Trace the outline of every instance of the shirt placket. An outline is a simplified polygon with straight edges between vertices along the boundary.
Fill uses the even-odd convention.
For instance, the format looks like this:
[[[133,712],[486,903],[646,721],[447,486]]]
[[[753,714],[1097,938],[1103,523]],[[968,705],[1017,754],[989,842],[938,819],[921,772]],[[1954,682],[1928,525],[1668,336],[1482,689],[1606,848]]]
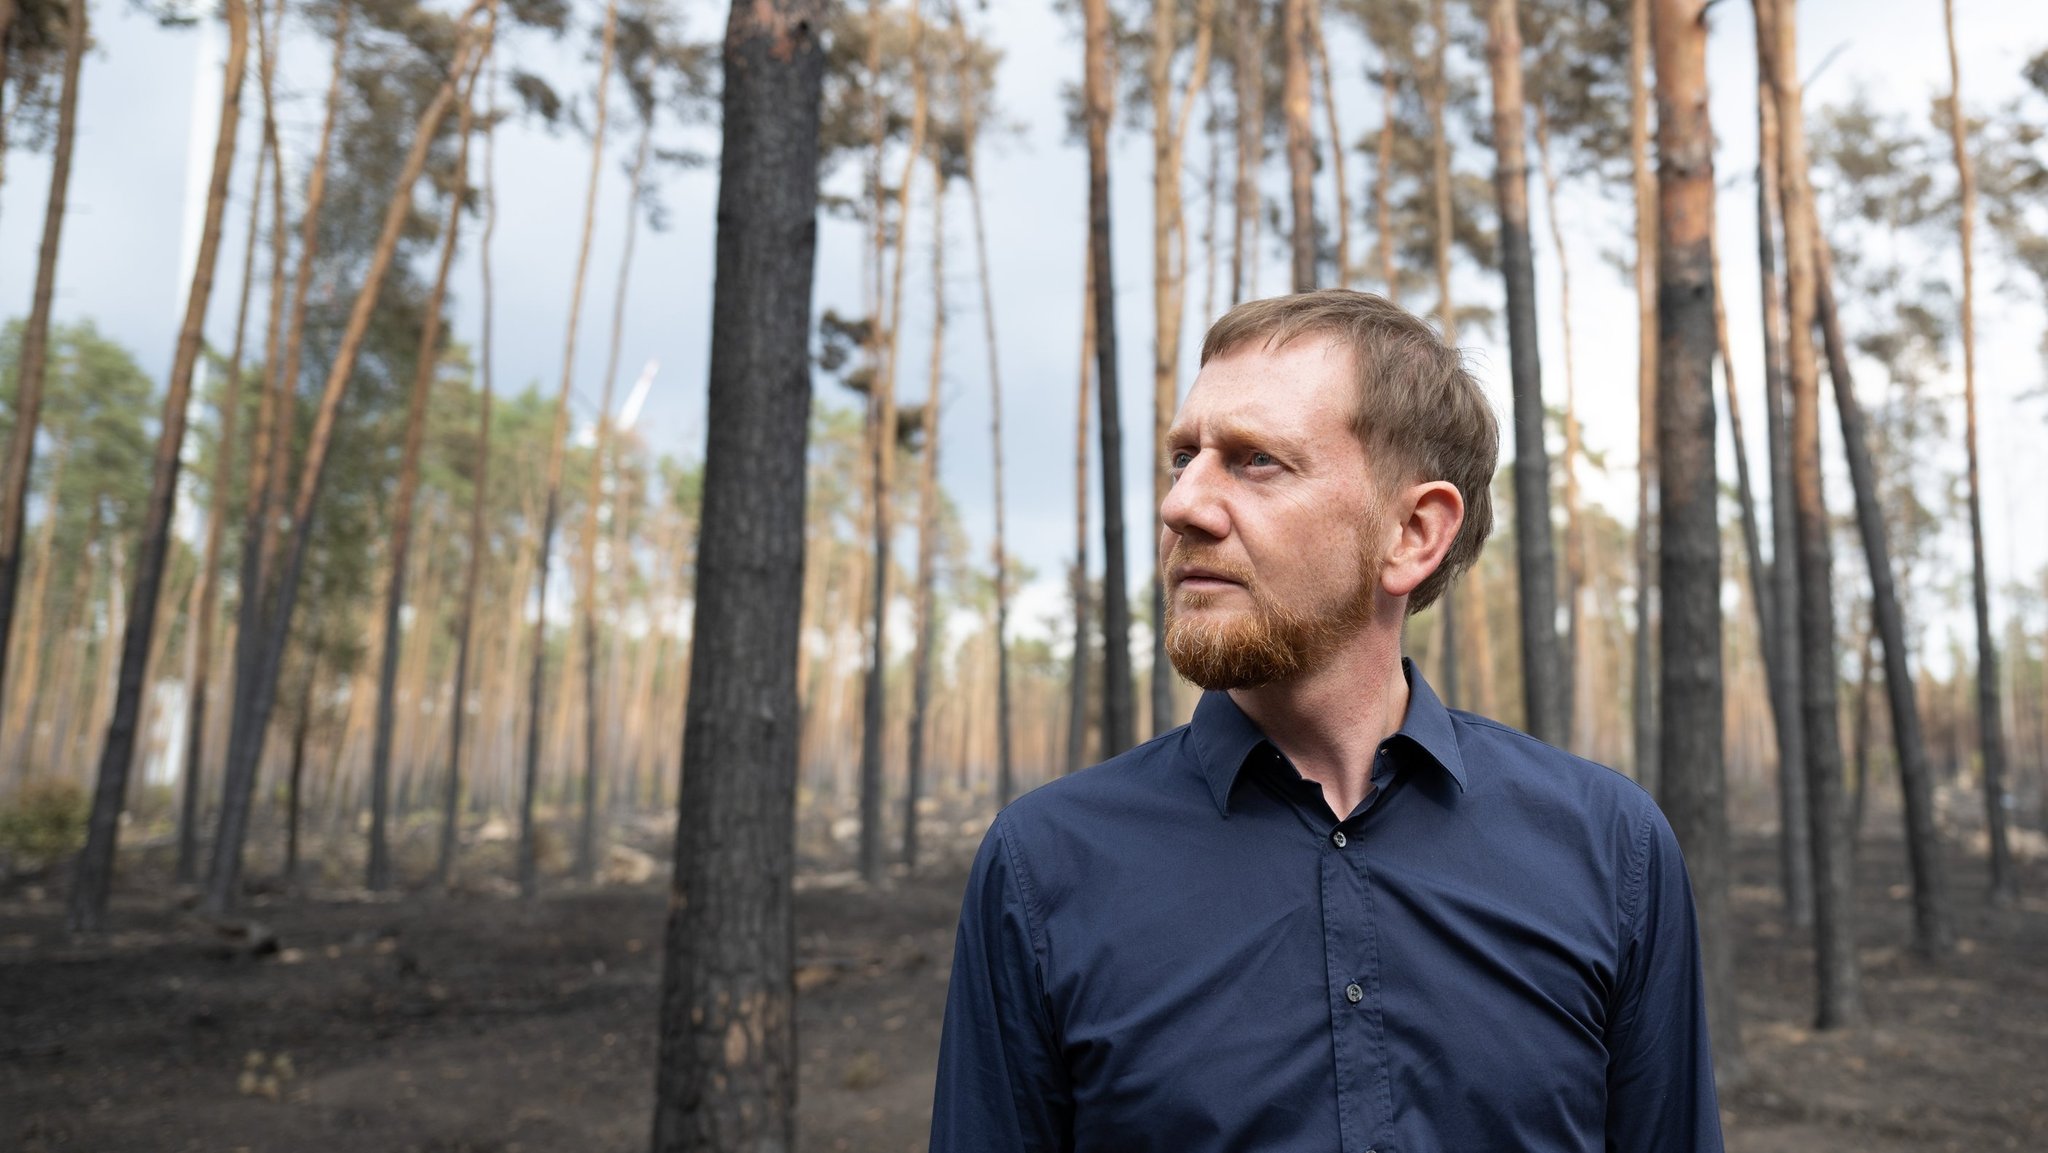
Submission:
[[[1327,830],[1318,860],[1339,1125],[1339,1148],[1345,1153],[1390,1153],[1382,1138],[1391,1110],[1391,1091],[1381,1010],[1379,957],[1373,919],[1371,880],[1362,832],[1365,815],[1377,807],[1384,789],[1378,787],[1359,813]],[[1386,762],[1383,750],[1374,769],[1375,786],[1384,783]]]

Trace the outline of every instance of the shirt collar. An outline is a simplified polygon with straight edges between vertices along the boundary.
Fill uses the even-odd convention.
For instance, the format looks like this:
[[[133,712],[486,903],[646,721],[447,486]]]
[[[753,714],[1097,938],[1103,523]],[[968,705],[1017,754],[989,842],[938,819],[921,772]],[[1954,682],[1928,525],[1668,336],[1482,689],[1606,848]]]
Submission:
[[[1190,725],[1199,769],[1209,787],[1220,815],[1228,816],[1229,795],[1246,761],[1267,739],[1254,722],[1246,716],[1225,691],[1206,691],[1198,704]],[[1387,748],[1399,744],[1414,750],[1446,772],[1463,791],[1468,783],[1452,715],[1410,660],[1403,657],[1402,669],[1410,691],[1407,712],[1400,729],[1384,743]]]

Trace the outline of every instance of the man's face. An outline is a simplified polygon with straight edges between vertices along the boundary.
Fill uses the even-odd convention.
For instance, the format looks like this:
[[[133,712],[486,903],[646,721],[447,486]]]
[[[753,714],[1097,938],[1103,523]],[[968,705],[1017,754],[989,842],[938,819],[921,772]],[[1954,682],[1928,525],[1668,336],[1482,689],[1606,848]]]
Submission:
[[[1370,620],[1391,526],[1351,423],[1356,391],[1350,353],[1329,338],[1308,335],[1274,352],[1254,344],[1211,360],[1200,372],[1166,439],[1175,482],[1161,507],[1160,559],[1167,595],[1167,650],[1179,673],[1205,689],[1251,688],[1312,672]]]

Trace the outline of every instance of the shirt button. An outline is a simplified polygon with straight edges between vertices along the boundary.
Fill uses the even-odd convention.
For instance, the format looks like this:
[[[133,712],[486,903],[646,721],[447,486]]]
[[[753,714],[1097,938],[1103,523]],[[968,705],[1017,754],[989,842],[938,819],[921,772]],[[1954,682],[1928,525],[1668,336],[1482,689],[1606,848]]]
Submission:
[[[1345,989],[1345,996],[1349,1002],[1355,1004],[1361,1001],[1363,997],[1363,991],[1361,986],[1355,982],[1347,985]]]
[[[1331,838],[1332,844],[1337,848],[1341,849],[1345,847],[1347,843],[1347,839],[1345,834],[1341,830],[1333,831]]]

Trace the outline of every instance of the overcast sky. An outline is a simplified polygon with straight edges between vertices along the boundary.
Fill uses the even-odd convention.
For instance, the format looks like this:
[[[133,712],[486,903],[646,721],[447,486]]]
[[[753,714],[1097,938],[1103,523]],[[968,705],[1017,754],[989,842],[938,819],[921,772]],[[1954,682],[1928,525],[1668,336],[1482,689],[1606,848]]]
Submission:
[[[1072,466],[1086,194],[1084,154],[1066,136],[1061,92],[1079,78],[1079,33],[1050,1],[1003,0],[976,14],[1004,53],[997,106],[1018,128],[982,159],[1006,399],[1006,467],[1011,551],[1039,574],[1017,616],[1023,629],[1064,612],[1060,578],[1072,550]],[[189,220],[212,140],[191,133],[194,103],[209,109],[217,94],[220,30],[163,29],[126,3],[95,3],[97,50],[84,64],[78,140],[57,293],[58,321],[92,318],[160,380],[168,368],[190,257]],[[500,387],[556,386],[588,153],[581,139],[517,125],[499,135],[496,354]],[[668,230],[640,235],[616,395],[652,360],[661,365],[640,429],[654,447],[696,458],[703,450],[716,169],[667,176]],[[1980,272],[1980,381],[1989,547],[1994,579],[2036,574],[2048,558],[2041,508],[2025,496],[2048,489],[2043,400],[2020,395],[2042,388],[2042,301]],[[1560,197],[1573,263],[1578,388],[1589,450],[1605,452],[1614,468],[1590,490],[1625,520],[1633,519],[1635,308],[1631,287],[1605,256],[1628,248],[1627,205],[1580,185]],[[1865,90],[1885,105],[1920,116],[1948,84],[1940,0],[1809,0],[1801,5],[1800,67],[1810,74],[1809,109]],[[1754,230],[1754,59],[1749,5],[1715,4],[1710,52],[1726,297],[1740,382],[1761,412]],[[1112,167],[1132,572],[1149,568],[1150,522],[1150,145],[1143,133],[1122,132]],[[942,476],[984,558],[992,523],[985,365],[966,202],[948,204],[951,332],[941,395],[948,428]],[[1962,0],[1958,14],[1967,104],[1981,114],[2018,94],[2022,62],[2048,45],[2048,5],[2029,0]],[[613,137],[577,361],[578,418],[588,420],[598,397],[623,220],[625,139]],[[0,193],[0,316],[26,313],[48,178],[48,157],[11,153]],[[302,178],[324,76],[322,49],[295,23],[285,61],[287,146],[293,178]],[[919,206],[907,298],[902,391],[913,402],[927,389],[929,215]],[[860,227],[827,219],[820,233],[816,307],[860,311]],[[1377,88],[1364,78],[1365,48],[1340,21],[1330,31],[1346,134],[1356,137],[1378,123]],[[238,276],[248,163],[236,166],[236,197],[208,329],[214,344],[228,343]],[[559,45],[531,38],[519,44],[521,66],[552,75],[566,92],[590,83],[585,29]],[[1562,393],[1555,262],[1547,244],[1536,246],[1547,390],[1554,404]],[[1471,331],[1468,350],[1498,409],[1507,409],[1505,337]],[[475,249],[468,245],[456,271],[453,332],[473,342],[479,321]],[[1202,330],[1203,264],[1196,232],[1182,389]],[[723,4],[683,0],[692,34],[713,38],[723,29]],[[716,150],[712,130],[670,127],[665,143]],[[1263,261],[1263,291],[1285,287],[1285,254],[1271,246]],[[1192,143],[1189,189],[1196,196],[1208,150]],[[1498,280],[1472,276],[1463,290],[1498,301]],[[1369,166],[1353,162],[1354,203],[1362,197]],[[1762,419],[1751,416],[1752,454],[1761,455]],[[1845,507],[1847,482],[1837,472],[1830,494]],[[837,385],[821,380],[821,394],[846,402]],[[589,22],[598,9],[584,0],[574,7]],[[1491,172],[1476,153],[1462,163]],[[1946,390],[1960,397],[1960,369]]]

